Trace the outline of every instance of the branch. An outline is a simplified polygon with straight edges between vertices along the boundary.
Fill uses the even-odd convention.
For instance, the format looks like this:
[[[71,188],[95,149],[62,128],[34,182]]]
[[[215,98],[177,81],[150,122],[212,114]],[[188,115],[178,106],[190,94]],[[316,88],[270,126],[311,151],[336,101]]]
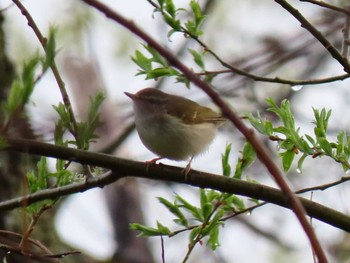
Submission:
[[[339,51],[323,36],[321,32],[316,29],[302,14],[285,0],[275,0],[275,2],[279,4],[293,16],[301,23],[301,26],[310,32],[326,49],[332,56],[335,59],[343,66],[345,72],[350,73],[350,65],[346,59],[345,60]]]
[[[232,178],[191,170],[187,176],[187,182],[183,174],[183,168],[175,167],[161,164],[148,166],[144,163],[118,158],[104,154],[91,152],[23,139],[4,138],[8,145],[1,149],[2,151],[7,150],[38,155],[73,161],[82,164],[88,164],[112,170],[113,171],[90,179],[86,182],[74,183],[61,187],[44,190],[38,192],[2,202],[0,202],[0,211],[4,211],[32,204],[32,203],[47,199],[53,199],[75,193],[82,192],[98,187],[103,187],[122,178],[127,176],[186,184],[203,188],[208,188],[224,192],[235,194],[266,201],[287,208],[291,208],[287,197],[279,190],[271,187],[243,181]],[[299,199],[305,208],[309,216],[350,233],[350,217],[342,213],[312,201],[300,197]]]
[[[305,216],[305,210],[300,201],[292,191],[283,177],[282,173],[271,157],[267,149],[256,136],[253,130],[247,127],[237,114],[231,110],[231,107],[221,99],[219,95],[212,89],[210,85],[199,78],[192,70],[187,67],[172,53],[161,45],[154,39],[141,29],[132,21],[127,19],[100,2],[93,0],[82,0],[82,1],[98,10],[106,16],[121,25],[146,42],[150,46],[156,50],[167,60],[169,64],[180,70],[187,78],[203,90],[221,110],[224,115],[229,119],[246,138],[254,148],[260,160],[266,167],[278,185],[286,195],[287,199],[309,239],[311,245],[321,263],[327,262],[325,255],[312,227]],[[350,66],[348,66],[349,71],[350,73]]]
[[[342,13],[346,15],[350,16],[350,11],[340,7],[332,5],[323,1],[315,0],[300,0],[300,2],[307,2],[323,7],[328,9],[331,10]]]
[[[329,77],[314,79],[296,80],[290,79],[286,79],[278,77],[271,78],[256,76],[251,76],[254,81],[268,82],[272,83],[287,84],[292,86],[301,85],[313,85],[324,84],[339,81],[346,80],[344,79],[350,78],[350,74],[343,74],[341,75],[340,75]],[[228,70],[210,71],[195,73],[199,76],[208,75],[214,75],[234,73],[232,70],[228,69]]]
[[[65,87],[65,84],[60,74],[56,65],[55,61],[52,61],[50,67],[52,71],[58,85],[62,98],[64,104],[70,115],[74,131],[71,131],[73,135],[77,142],[78,142],[77,137],[77,124],[74,113],[73,112],[72,105]],[[28,11],[22,4],[19,0],[12,0],[13,2],[18,8],[21,12],[23,16],[27,19],[28,25],[30,27],[31,27],[34,33],[38,39],[43,48],[45,53],[46,53],[47,40],[43,35],[36,24],[34,20]]]

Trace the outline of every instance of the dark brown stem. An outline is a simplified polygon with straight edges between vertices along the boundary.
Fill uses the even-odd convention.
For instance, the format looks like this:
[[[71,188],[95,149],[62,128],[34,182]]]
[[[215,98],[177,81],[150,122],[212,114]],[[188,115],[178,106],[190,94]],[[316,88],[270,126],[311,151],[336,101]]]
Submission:
[[[343,66],[345,72],[350,73],[350,65],[348,62],[334,46],[324,37],[322,33],[315,28],[301,13],[286,1],[284,0],[275,0],[275,2],[279,4],[293,16],[300,22],[301,26],[310,32],[326,49],[332,56],[335,59]]]
[[[0,202],[0,211],[4,211],[32,204],[32,203],[47,199],[54,199],[74,193],[83,192],[90,189],[98,187],[103,187],[126,176],[132,176],[149,179],[187,184],[198,187],[213,189],[218,191],[240,195],[264,201],[285,207],[290,208],[290,203],[285,195],[280,190],[266,186],[212,174],[191,170],[188,175],[188,182],[186,182],[183,173],[183,168],[175,167],[164,165],[154,165],[148,166],[144,163],[127,160],[104,154],[96,153],[60,146],[29,140],[20,139],[4,138],[8,145],[0,150],[8,150],[72,161],[83,164],[87,164],[112,170],[113,172],[104,174],[90,179],[86,182],[77,183],[45,190],[6,201]],[[306,210],[309,216],[317,219],[345,231],[350,232],[350,217],[337,211],[317,203],[303,198],[299,198]]]
[[[300,0],[300,2],[305,2],[312,3],[312,4],[320,6],[328,9],[331,10],[345,14],[349,16],[350,16],[350,11],[346,9],[336,6],[330,4],[323,1],[317,0]]]
[[[65,84],[59,72],[55,62],[53,61],[50,67],[52,71],[58,85],[62,98],[64,104],[69,113],[72,122],[73,128],[71,132],[72,134],[75,138],[78,143],[77,136],[77,123],[75,117],[69,97],[65,87]],[[18,8],[21,12],[23,16],[27,19],[28,25],[28,26],[32,28],[33,31],[43,48],[46,53],[47,40],[43,35],[36,24],[34,20],[30,14],[20,1],[21,0],[13,0],[13,2]],[[78,147],[79,149],[79,144]]]

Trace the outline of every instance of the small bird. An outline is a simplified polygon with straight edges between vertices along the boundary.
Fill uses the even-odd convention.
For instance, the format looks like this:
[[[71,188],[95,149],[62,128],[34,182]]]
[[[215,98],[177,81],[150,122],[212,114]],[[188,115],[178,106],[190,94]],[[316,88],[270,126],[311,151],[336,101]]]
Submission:
[[[135,117],[136,128],[139,136],[143,144],[152,152],[159,156],[148,163],[153,163],[164,158],[177,161],[190,160],[185,169],[185,176],[190,170],[190,166],[193,158],[205,150],[213,140],[217,129],[226,120],[223,115],[184,97],[168,94],[157,89],[151,88],[145,88],[135,94],[124,92],[128,97],[132,99]]]

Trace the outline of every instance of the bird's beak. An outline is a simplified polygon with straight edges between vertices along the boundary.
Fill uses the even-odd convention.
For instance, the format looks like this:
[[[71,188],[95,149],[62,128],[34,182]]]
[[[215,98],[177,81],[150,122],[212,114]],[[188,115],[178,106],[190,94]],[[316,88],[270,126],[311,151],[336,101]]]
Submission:
[[[134,100],[138,97],[136,96],[138,95],[127,92],[124,92],[125,94],[126,95],[133,100]]]

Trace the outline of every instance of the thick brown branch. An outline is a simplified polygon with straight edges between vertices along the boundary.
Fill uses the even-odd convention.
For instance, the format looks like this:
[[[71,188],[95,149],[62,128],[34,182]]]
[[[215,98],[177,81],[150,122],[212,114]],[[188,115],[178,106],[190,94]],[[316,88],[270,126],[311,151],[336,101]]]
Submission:
[[[19,152],[44,156],[73,161],[82,164],[87,164],[106,168],[112,170],[113,172],[89,179],[87,182],[75,183],[66,186],[45,190],[32,194],[6,201],[0,203],[0,211],[4,211],[20,207],[31,204],[35,202],[47,199],[55,199],[59,197],[88,190],[97,187],[103,187],[123,177],[132,176],[143,178],[187,184],[198,187],[214,189],[220,191],[249,197],[275,204],[283,207],[290,208],[288,198],[279,190],[271,187],[243,181],[235,179],[207,173],[191,170],[187,176],[188,180],[186,181],[181,168],[165,165],[152,165],[148,167],[143,163],[123,159],[104,154],[96,153],[28,140],[6,138],[8,145],[1,150],[10,150]],[[308,215],[321,221],[348,232],[350,232],[350,217],[340,212],[304,198],[299,198],[306,210]]]

